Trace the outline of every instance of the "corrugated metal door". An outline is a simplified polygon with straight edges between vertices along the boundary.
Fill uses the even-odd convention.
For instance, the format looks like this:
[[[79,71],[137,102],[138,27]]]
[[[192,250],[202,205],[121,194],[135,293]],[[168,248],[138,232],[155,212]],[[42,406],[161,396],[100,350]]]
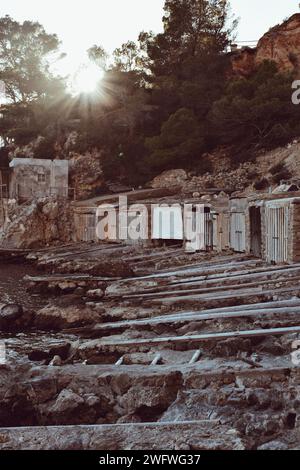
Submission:
[[[203,205],[196,207],[198,208],[194,207],[190,210],[184,212],[184,224],[186,241],[185,246],[187,252],[191,252],[202,251],[206,250],[205,239],[205,206]]]
[[[206,248],[208,251],[213,249],[213,221],[211,213],[209,208],[205,208],[205,212],[204,215],[205,219],[204,234],[204,241]]]
[[[169,240],[183,240],[183,221],[182,210],[181,206],[175,207],[176,206],[166,207],[163,206],[153,207],[152,218],[152,239]]]
[[[266,209],[266,247],[267,261],[277,263],[288,262],[288,232],[290,213],[290,209],[288,206],[278,207],[270,207]]]
[[[230,247],[229,238],[229,227],[230,219],[229,214],[221,213],[217,213],[219,214],[213,215],[213,230],[214,248],[220,252]]]
[[[77,241],[88,242],[97,240],[96,233],[96,222],[95,215],[93,214],[77,214],[76,217],[75,221],[76,227],[76,237]]]
[[[246,230],[246,223],[245,214],[241,213],[231,213],[230,222],[230,244],[232,249],[237,252],[242,252],[246,251],[246,244],[245,242],[246,238],[245,234]]]

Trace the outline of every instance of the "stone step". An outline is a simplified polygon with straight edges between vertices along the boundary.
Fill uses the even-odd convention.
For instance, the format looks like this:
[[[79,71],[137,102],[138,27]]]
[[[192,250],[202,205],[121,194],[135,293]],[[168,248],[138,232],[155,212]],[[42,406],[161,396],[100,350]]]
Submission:
[[[41,427],[0,428],[0,450],[108,450],[162,450],[223,450],[244,450],[245,446],[237,431],[229,426],[225,426],[214,420],[208,421],[170,422],[146,423],[132,423],[112,425],[89,425]]]

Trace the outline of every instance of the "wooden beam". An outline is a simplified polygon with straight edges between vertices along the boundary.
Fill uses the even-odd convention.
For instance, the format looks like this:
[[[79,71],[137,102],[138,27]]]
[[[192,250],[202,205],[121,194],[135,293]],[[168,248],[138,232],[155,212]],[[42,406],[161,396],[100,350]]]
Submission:
[[[250,279],[253,277],[258,278],[266,276],[272,276],[277,274],[288,274],[294,272],[300,271],[300,264],[299,266],[286,269],[261,269],[255,270],[237,271],[229,272],[224,274],[220,274],[204,276],[186,279],[178,280],[172,280],[165,285],[174,285],[178,286],[183,285],[200,285],[204,283],[209,284],[216,282],[223,282],[229,280],[234,280],[235,278],[242,279],[248,278]]]
[[[233,298],[239,298],[255,296],[278,295],[276,294],[300,291],[300,285],[292,287],[276,288],[276,290],[251,289],[241,292],[232,291],[228,293],[221,295],[217,295],[217,293],[211,293],[207,295],[206,294],[192,295],[162,298],[158,299],[147,299],[149,303],[154,304],[169,304],[190,302],[201,301],[205,301],[205,302],[214,300],[221,301]]]
[[[190,365],[196,363],[198,361],[202,354],[202,352],[199,348],[194,354],[189,362]]]
[[[50,282],[69,282],[67,281],[73,282],[78,281],[76,282],[85,281],[116,281],[122,278],[117,277],[113,278],[105,277],[100,277],[96,276],[94,277],[90,275],[80,274],[68,275],[63,274],[59,275],[55,275],[35,276],[31,276],[27,275],[23,278],[25,281],[37,283]]]
[[[169,315],[151,318],[116,322],[110,323],[98,324],[92,329],[98,331],[105,330],[124,329],[132,327],[151,326],[163,324],[170,324],[199,321],[205,321],[218,319],[220,320],[225,319],[249,317],[275,315],[283,315],[300,314],[300,304],[299,306],[280,308],[276,308],[252,310],[243,310],[232,312],[224,312],[203,314],[201,311],[188,314],[183,314]]]
[[[148,287],[146,284],[145,287],[141,286],[138,291],[134,287],[134,282],[140,282],[141,278],[127,279],[121,280],[120,287],[121,292],[119,294],[115,293],[109,294],[110,297],[120,297],[121,295],[133,295],[137,296],[147,294],[154,294],[159,295],[160,291],[166,294],[166,288],[173,289],[169,292],[174,292],[173,287],[177,287],[178,291],[183,291],[184,289],[191,290],[190,287],[201,286],[207,286],[220,283],[227,284],[234,282],[237,277],[238,283],[241,284],[240,280],[255,279],[263,278],[267,276],[274,276],[286,273],[287,274],[300,271],[300,265],[293,266],[289,268],[283,267],[271,269],[270,267],[261,269],[238,271],[226,272],[222,271],[222,273],[205,274],[198,276],[180,279],[176,279],[171,275],[169,280],[157,279],[156,286]],[[131,294],[130,291],[131,287],[129,282],[133,282],[132,289],[135,291]],[[127,290],[122,293],[125,289]]]
[[[150,365],[153,366],[154,366],[158,365],[162,358],[161,354],[159,353],[158,353],[153,360]]]
[[[282,282],[287,283],[296,281],[299,285],[300,276],[296,276],[292,277],[287,277],[246,283],[236,284],[231,284],[219,286],[209,287],[204,287],[196,289],[179,290],[148,293],[127,294],[121,295],[122,298],[127,299],[141,298],[142,299],[153,299],[161,297],[169,296],[174,296],[183,297],[187,295],[193,294],[197,294],[219,292],[223,292],[233,290],[242,290],[246,288],[250,288],[260,286],[264,286],[267,284],[274,284]]]
[[[204,341],[216,341],[234,338],[246,338],[268,336],[283,335],[300,332],[300,326],[293,327],[252,330],[215,333],[209,333],[197,335],[192,335],[169,337],[159,337],[155,338],[123,340],[112,340],[114,341],[105,340],[100,342],[98,346],[118,346],[131,347],[148,346],[166,344],[189,343]]]
[[[118,360],[115,364],[115,366],[121,366],[123,364],[124,360],[124,356],[123,356],[119,359]]]
[[[192,264],[187,265],[174,268],[169,268],[158,272],[154,274],[130,278],[127,278],[126,281],[142,280],[146,280],[156,278],[161,278],[178,275],[182,276],[182,275],[191,273],[202,272],[204,267],[205,267],[211,270],[217,269],[218,267],[228,269],[233,266],[233,268],[239,264],[254,264],[263,263],[262,260],[255,259],[243,259],[241,262],[236,260],[241,260],[241,256],[236,257],[234,256],[228,256],[223,258],[222,264],[220,264],[220,261],[214,260],[207,261],[202,263],[196,261]]]

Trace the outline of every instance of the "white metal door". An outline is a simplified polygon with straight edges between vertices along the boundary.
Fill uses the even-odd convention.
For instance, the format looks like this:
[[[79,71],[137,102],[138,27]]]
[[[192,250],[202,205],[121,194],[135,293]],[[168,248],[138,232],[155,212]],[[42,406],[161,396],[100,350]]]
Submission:
[[[169,240],[183,240],[183,223],[182,210],[180,206],[175,206],[169,207],[159,206],[153,208],[152,217],[152,239]]]
[[[284,262],[288,262],[288,232],[290,212],[288,206],[284,207],[285,206],[281,207],[270,207],[266,209],[266,249],[267,261],[271,263],[272,262],[279,263]]]
[[[184,216],[184,221],[185,235],[186,239],[185,248],[187,252],[195,252],[199,251],[206,250],[205,237],[205,206],[201,205],[190,210],[185,211]]]
[[[232,213],[230,221],[230,241],[231,247],[234,251],[241,252],[246,251],[246,241],[245,243],[246,238],[245,234],[246,230],[246,219],[244,213]]]

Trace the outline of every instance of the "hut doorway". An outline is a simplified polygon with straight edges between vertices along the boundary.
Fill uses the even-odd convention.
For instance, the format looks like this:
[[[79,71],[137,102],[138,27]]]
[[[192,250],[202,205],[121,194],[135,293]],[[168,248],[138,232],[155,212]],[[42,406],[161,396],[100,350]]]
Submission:
[[[262,257],[262,233],[261,212],[260,207],[251,207],[250,210],[250,252],[256,257]]]

